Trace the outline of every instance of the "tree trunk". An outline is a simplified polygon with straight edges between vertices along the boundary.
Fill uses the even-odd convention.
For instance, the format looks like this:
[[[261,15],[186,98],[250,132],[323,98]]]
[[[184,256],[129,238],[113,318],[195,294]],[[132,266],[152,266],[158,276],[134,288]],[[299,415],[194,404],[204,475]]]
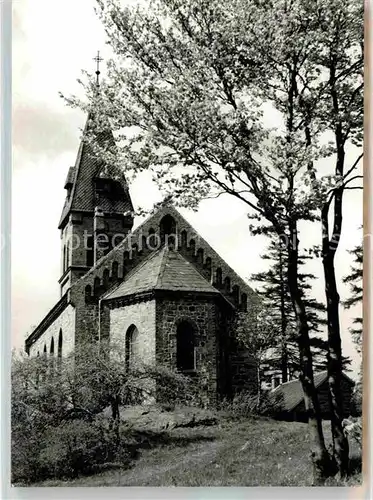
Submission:
[[[279,254],[280,276],[281,298],[281,302],[280,306],[281,310],[281,365],[282,379],[282,383],[286,383],[288,380],[288,357],[286,337],[287,325],[287,321],[285,307],[285,289],[283,263],[282,259],[283,253],[282,243],[280,242]]]
[[[111,424],[111,428],[113,431],[115,435],[117,442],[118,445],[120,441],[119,425],[120,421],[119,400],[120,402],[120,400],[118,396],[113,396],[111,399],[112,420]]]
[[[257,411],[259,412],[261,408],[261,394],[262,396],[261,387],[261,364],[259,360],[257,367]]]
[[[341,477],[347,476],[349,467],[349,446],[347,438],[344,433],[342,425],[343,417],[343,401],[341,388],[342,370],[342,355],[340,331],[339,306],[340,299],[337,288],[334,261],[335,250],[329,241],[328,232],[328,210],[325,208],[322,215],[323,231],[323,248],[322,255],[325,283],[325,290],[327,305],[328,337],[328,361],[327,365],[328,371],[329,395],[331,418],[331,424],[333,440],[333,455],[338,467]]]
[[[305,306],[302,297],[298,284],[298,248],[297,227],[295,222],[290,225],[290,241],[288,247],[289,258],[288,267],[288,280],[289,290],[295,311],[298,331],[298,344],[300,356],[300,380],[303,388],[305,408],[308,419],[308,424],[311,443],[311,453],[313,465],[314,480],[314,484],[322,484],[325,478],[331,475],[331,464],[330,457],[325,446],[320,408],[317,393],[314,385],[312,357],[309,334],[309,330]]]

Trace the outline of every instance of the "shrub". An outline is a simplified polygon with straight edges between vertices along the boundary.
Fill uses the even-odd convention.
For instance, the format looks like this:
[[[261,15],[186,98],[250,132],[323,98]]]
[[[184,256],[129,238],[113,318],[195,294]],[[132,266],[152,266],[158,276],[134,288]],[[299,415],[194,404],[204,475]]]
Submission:
[[[258,395],[251,392],[240,391],[230,400],[224,400],[220,405],[220,410],[232,417],[237,418],[241,418],[257,416],[272,416],[274,413],[273,403],[265,392],[261,394],[260,402],[258,402]]]
[[[56,427],[47,426],[42,434],[28,435],[26,439],[22,442],[13,443],[12,458],[12,470],[13,482],[27,482],[51,478],[72,478],[93,473],[103,467],[110,465],[123,465],[128,462],[129,454],[124,440],[118,441],[105,420],[96,419],[93,423],[82,420],[67,421]]]

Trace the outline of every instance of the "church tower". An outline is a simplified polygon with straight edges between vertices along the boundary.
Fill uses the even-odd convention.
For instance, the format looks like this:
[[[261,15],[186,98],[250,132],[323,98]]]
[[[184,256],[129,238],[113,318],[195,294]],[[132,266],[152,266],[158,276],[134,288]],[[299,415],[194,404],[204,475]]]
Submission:
[[[131,231],[133,224],[133,206],[125,179],[118,180],[107,173],[104,162],[96,157],[90,144],[82,139],[79,149],[75,165],[69,169],[65,183],[66,197],[59,224],[59,228],[61,232],[61,276],[59,280],[61,291],[61,296],[65,294],[73,282],[80,278],[114,247]],[[97,135],[97,141],[114,141],[113,135],[108,126],[108,130]],[[89,114],[83,136],[87,131],[93,117]]]

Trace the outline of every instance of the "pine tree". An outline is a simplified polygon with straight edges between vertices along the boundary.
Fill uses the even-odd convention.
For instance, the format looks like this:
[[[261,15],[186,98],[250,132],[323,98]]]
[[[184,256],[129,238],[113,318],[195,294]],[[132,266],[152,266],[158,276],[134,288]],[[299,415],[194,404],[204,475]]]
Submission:
[[[261,288],[257,290],[272,313],[272,321],[277,331],[277,341],[270,351],[271,355],[266,361],[272,368],[281,369],[283,383],[288,380],[288,374],[292,375],[300,370],[299,355],[297,351],[296,326],[296,318],[287,282],[287,274],[288,258],[284,245],[272,236],[271,241],[265,254],[261,256],[262,260],[271,262],[269,270],[251,275],[251,280],[261,284]],[[310,296],[311,283],[315,276],[309,273],[303,273],[299,271],[299,278],[300,284],[307,312],[307,318],[310,330],[310,339],[314,361],[314,366],[317,370],[325,366],[326,360],[323,359],[328,345],[319,336],[326,323],[324,305]],[[300,269],[311,256],[303,254],[299,258]]]
[[[348,284],[350,288],[350,297],[344,302],[344,306],[348,309],[357,305],[361,305],[363,296],[363,285],[362,281],[363,277],[363,250],[362,245],[358,245],[350,252],[353,256],[353,262],[350,274],[343,279],[343,282]],[[362,316],[360,315],[355,317],[353,321],[354,326],[349,329],[351,333],[357,349],[359,353],[361,353],[362,347]]]

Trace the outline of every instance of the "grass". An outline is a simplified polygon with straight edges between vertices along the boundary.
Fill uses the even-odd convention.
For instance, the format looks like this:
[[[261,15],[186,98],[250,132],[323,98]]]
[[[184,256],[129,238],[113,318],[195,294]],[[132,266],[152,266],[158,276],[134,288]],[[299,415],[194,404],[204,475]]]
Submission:
[[[131,468],[110,470],[91,476],[68,481],[50,480],[39,483],[33,486],[105,486],[109,487],[128,486],[312,486],[312,476],[307,428],[306,424],[291,422],[279,422],[268,419],[250,419],[235,421],[223,419],[218,425],[206,427],[176,428],[166,431],[142,432],[143,440],[136,448]],[[361,485],[361,455],[359,450],[351,446],[351,460],[355,471],[346,483],[342,483],[335,479],[328,481],[327,486],[353,486]],[[325,424],[326,439],[330,441],[329,425]]]

